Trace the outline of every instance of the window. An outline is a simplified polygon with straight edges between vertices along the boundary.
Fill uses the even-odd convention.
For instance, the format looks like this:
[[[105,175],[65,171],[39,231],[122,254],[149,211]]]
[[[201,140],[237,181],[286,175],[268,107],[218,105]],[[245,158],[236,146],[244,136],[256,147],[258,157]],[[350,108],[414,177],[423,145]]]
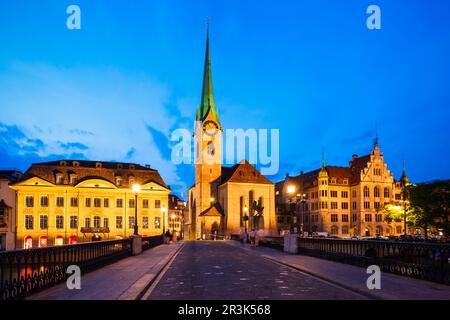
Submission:
[[[109,207],[109,198],[104,198],[104,207],[107,208]]]
[[[383,220],[382,214],[377,214],[375,215],[376,221],[377,222],[382,222]]]
[[[135,206],[135,199],[129,199],[129,208],[134,208]]]
[[[40,229],[42,230],[46,230],[48,227],[48,216],[46,215],[40,215]]]
[[[370,209],[370,202],[366,201],[364,203],[364,208],[366,209]]]
[[[347,214],[343,214],[345,215],[342,215],[342,222],[348,222],[349,220],[349,216]]]
[[[70,202],[71,207],[78,207],[78,198],[76,197],[71,197],[71,204]]]
[[[29,207],[33,207],[34,205],[34,197],[32,196],[28,196],[25,198],[26,202],[26,206]]]
[[[336,198],[338,197],[338,192],[334,190],[330,191],[330,193],[331,197]]]
[[[207,145],[207,155],[212,156],[216,153],[215,152],[214,143],[211,141],[209,141]]]
[[[384,188],[384,198],[389,198],[390,196],[390,192],[389,188],[385,187],[387,188]]]
[[[341,204],[341,208],[344,210],[348,210],[349,206],[348,202],[342,202]]]
[[[338,209],[338,203],[336,202],[332,202],[330,203],[331,209],[337,210],[335,209]]]
[[[91,198],[86,198],[85,201],[85,206],[87,207],[91,207]]]
[[[116,228],[118,229],[122,229],[123,227],[123,217],[121,216],[116,216]]]
[[[374,202],[374,208],[376,209],[380,208],[380,202]]]
[[[94,222],[94,228],[100,228],[100,222],[101,220],[99,216],[94,216],[93,224]]]
[[[118,176],[117,178],[116,176],[116,185],[120,187],[121,185],[122,187],[122,178]]]
[[[70,216],[70,228],[73,229],[77,229],[78,227],[78,217],[76,216]]]
[[[59,207],[63,207],[64,205],[64,197],[57,197],[56,200],[56,206]]]
[[[57,175],[56,180],[56,184],[62,184],[64,183],[64,179],[62,175]]]
[[[135,223],[134,216],[130,216],[129,219],[129,226],[130,230],[132,228],[134,228]]]
[[[348,191],[341,191],[341,197],[344,198],[348,198]]]
[[[91,219],[89,218],[85,218],[85,228],[90,228],[91,224]]]
[[[149,227],[149,220],[147,216],[143,216],[145,217],[142,217],[142,228],[144,229],[148,229]]]
[[[338,222],[338,215],[336,214],[331,214],[331,222]]]
[[[48,196],[41,196],[40,201],[41,208],[42,207],[48,207]]]
[[[401,194],[395,194],[395,200],[401,200]]]
[[[380,191],[378,187],[375,187],[374,190],[374,197],[379,197],[380,195]]]
[[[155,217],[154,221],[155,227],[155,229],[160,229],[161,227],[160,221],[160,217]]]
[[[352,209],[357,209],[357,202],[353,202],[352,205]]]
[[[333,235],[337,235],[338,233],[338,227],[336,226],[332,226],[331,229],[331,234]]]
[[[357,214],[352,214],[352,222],[357,222]]]
[[[72,185],[76,185],[78,180],[77,177],[78,176],[71,176],[70,178],[70,182]]]
[[[116,199],[116,207],[118,208],[122,208],[123,206],[123,199]]]
[[[321,207],[322,209],[326,209],[328,206],[327,207],[327,202],[321,202]]]
[[[103,227],[105,228],[109,228],[109,218],[104,218],[103,221]]]
[[[326,197],[327,195],[327,190],[321,190],[321,195],[322,197]]]
[[[161,206],[161,201],[159,200],[155,200],[155,208],[160,208]]]
[[[94,198],[94,207],[101,207],[101,199],[99,198]]]
[[[349,227],[347,226],[342,226],[342,234],[346,234],[345,235],[349,234]]]
[[[129,180],[129,184],[131,187],[135,184],[135,180],[134,177],[130,177]]]
[[[374,175],[379,176],[381,176],[381,169],[379,168],[374,168]]]
[[[59,229],[63,229],[64,227],[64,217],[61,215],[57,215],[56,218],[56,228]]]
[[[364,188],[363,195],[364,193],[364,197],[368,197],[370,196],[370,192],[368,187],[366,185]]]
[[[149,203],[148,199],[143,199],[143,208],[148,208],[149,207]]]
[[[402,233],[402,227],[401,226],[397,226],[396,229],[396,233],[399,233],[397,234]]]
[[[365,222],[372,222],[372,215],[370,214],[365,214]]]
[[[383,230],[382,226],[376,226],[376,235],[381,235],[383,234]]]
[[[352,193],[352,197],[356,197],[357,195],[357,194],[356,190],[353,190]]]

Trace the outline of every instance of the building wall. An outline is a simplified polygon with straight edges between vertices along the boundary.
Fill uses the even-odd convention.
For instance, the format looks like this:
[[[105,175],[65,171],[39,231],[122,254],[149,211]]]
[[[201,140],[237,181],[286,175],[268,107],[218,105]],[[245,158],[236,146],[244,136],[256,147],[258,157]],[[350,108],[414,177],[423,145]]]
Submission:
[[[63,237],[63,244],[68,244],[71,236],[76,236],[78,242],[91,241],[92,234],[82,235],[81,228],[85,226],[85,218],[91,218],[90,226],[94,228],[94,217],[100,217],[100,226],[103,227],[105,218],[109,219],[109,225],[110,233],[99,234],[104,239],[114,239],[127,237],[133,234],[134,230],[129,224],[129,216],[134,217],[135,209],[129,207],[129,199],[136,199],[133,190],[123,188],[119,189],[103,188],[78,188],[74,186],[34,186],[25,184],[13,186],[17,191],[17,211],[18,215],[17,228],[17,248],[23,248],[25,237],[32,237],[33,247],[38,247],[39,238],[44,236],[48,238],[47,245],[54,245],[56,237]],[[140,190],[138,197],[138,220],[139,234],[147,236],[162,234],[163,223],[168,227],[168,215],[163,208],[168,208],[168,190]],[[48,216],[48,229],[40,229],[40,216]],[[25,224],[26,215],[31,215],[33,219],[33,229],[26,229]],[[62,215],[64,221],[63,228],[58,229],[56,225],[56,215]],[[70,216],[77,217],[78,228],[70,228]],[[26,199],[29,195],[34,198],[34,206],[29,208],[26,204]],[[64,197],[64,206],[60,207],[56,206],[56,197]],[[48,197],[48,206],[41,206],[40,199],[43,195]],[[122,217],[122,228],[116,227],[116,220],[117,216]],[[101,207],[94,207],[94,198],[101,199]],[[123,208],[118,208],[116,204],[116,199],[123,199]],[[71,206],[71,198],[78,198],[78,206]],[[149,208],[143,208],[143,199],[149,200]],[[143,217],[148,217],[148,228],[144,228]],[[91,198],[91,207],[86,207],[86,198]],[[160,200],[160,208],[155,208],[155,200]],[[105,208],[104,203],[105,198],[109,199],[109,206]],[[155,217],[160,219],[159,228],[155,223]]]
[[[263,213],[264,219],[264,230],[267,235],[274,235],[277,233],[276,229],[275,206],[274,185],[268,184],[226,183],[219,188],[219,200],[222,195],[225,200],[225,204],[223,206],[225,212],[226,230],[227,236],[234,234],[239,234],[243,226],[241,224],[240,201],[241,195],[244,199],[244,206],[250,209],[249,198],[250,191],[254,191],[254,200],[258,200],[262,196],[264,209]],[[250,222],[246,225],[251,228]]]
[[[9,180],[5,179],[0,179],[0,201],[2,200],[10,207],[5,212],[4,227],[0,226],[0,233],[4,240],[4,248],[0,248],[1,249],[11,250],[15,249],[15,236],[16,220],[15,213],[16,207],[15,191],[9,187]]]

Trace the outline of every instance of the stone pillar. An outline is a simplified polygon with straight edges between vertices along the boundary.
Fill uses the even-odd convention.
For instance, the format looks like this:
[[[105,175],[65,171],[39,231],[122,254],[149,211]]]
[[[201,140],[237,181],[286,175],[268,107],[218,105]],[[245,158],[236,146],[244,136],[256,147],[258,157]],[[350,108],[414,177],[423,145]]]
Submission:
[[[138,255],[142,253],[142,236],[140,235],[132,235],[131,237],[131,241],[132,255]]]
[[[284,252],[296,254],[298,253],[298,239],[297,234],[288,234],[284,236]]]

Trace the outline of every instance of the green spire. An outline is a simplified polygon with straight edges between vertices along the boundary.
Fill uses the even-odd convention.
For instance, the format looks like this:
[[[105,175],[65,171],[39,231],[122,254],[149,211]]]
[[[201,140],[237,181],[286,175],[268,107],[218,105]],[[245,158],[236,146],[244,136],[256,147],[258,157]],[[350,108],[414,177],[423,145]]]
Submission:
[[[197,115],[196,120],[199,121],[203,121],[207,116],[209,111],[213,112],[214,117],[219,121],[218,113],[214,106],[214,100],[212,80],[211,61],[210,57],[209,40],[209,23],[207,23],[207,31],[206,48],[204,70],[203,81],[201,102],[200,106],[197,111]]]

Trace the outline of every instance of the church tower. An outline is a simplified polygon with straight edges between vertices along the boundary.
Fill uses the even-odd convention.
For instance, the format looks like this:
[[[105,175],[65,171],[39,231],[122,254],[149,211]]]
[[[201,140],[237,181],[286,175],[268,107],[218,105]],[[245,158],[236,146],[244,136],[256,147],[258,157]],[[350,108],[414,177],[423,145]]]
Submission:
[[[219,119],[219,115],[214,103],[209,42],[209,27],[207,27],[206,50],[205,57],[203,81],[201,101],[199,108],[197,110],[194,135],[195,145],[195,200],[196,206],[195,213],[197,217],[202,212],[210,207],[217,199],[211,199],[215,196],[212,192],[211,187],[211,182],[215,181],[221,176],[222,148],[222,128]]]

